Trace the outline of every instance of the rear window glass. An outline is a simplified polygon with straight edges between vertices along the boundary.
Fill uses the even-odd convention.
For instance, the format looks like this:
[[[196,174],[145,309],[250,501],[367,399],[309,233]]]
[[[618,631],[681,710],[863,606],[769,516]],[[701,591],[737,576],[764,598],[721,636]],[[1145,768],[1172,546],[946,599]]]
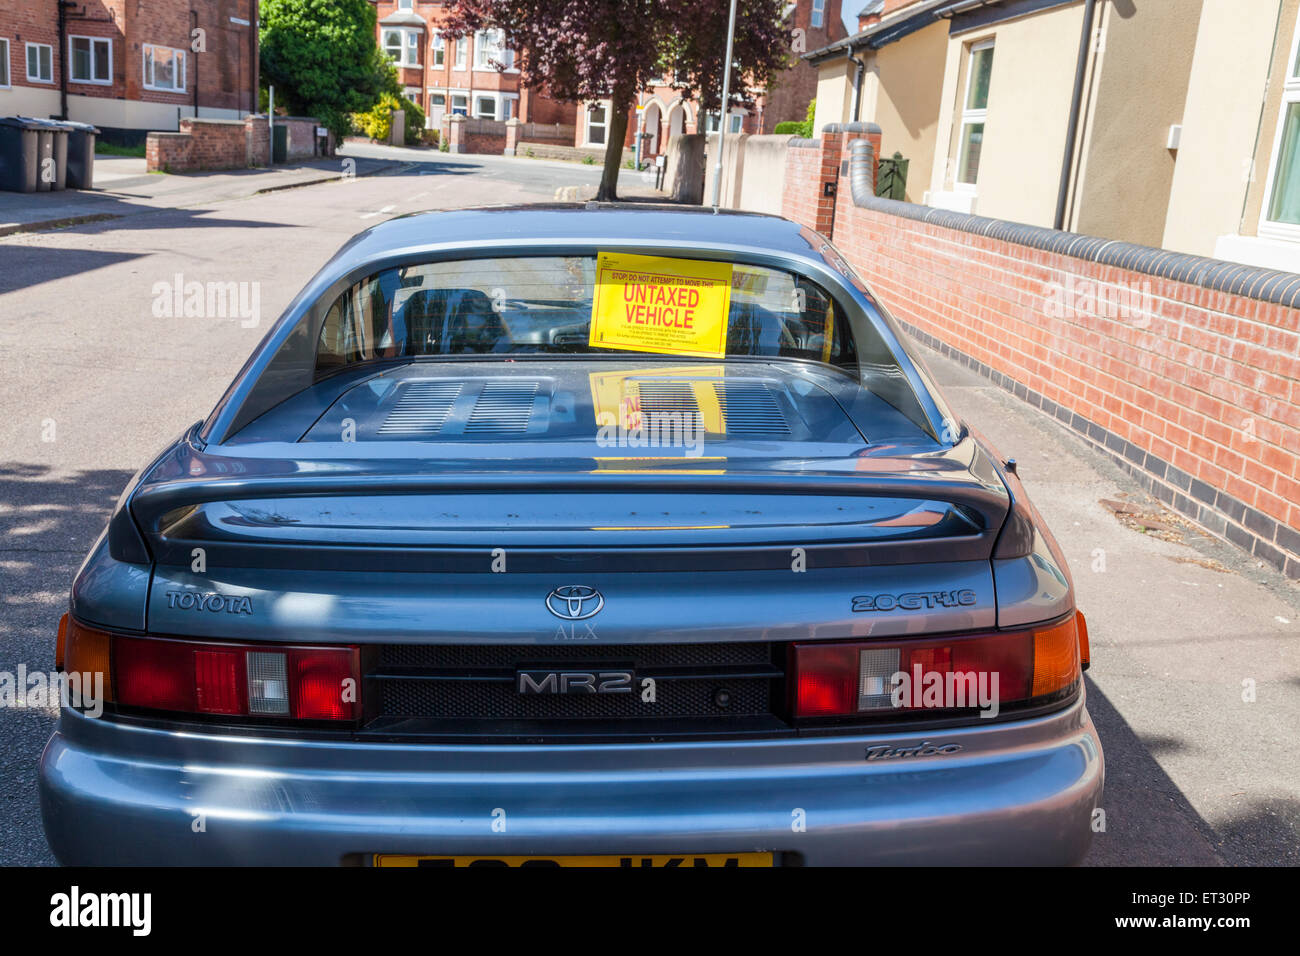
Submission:
[[[317,349],[317,373],[324,374],[355,363],[408,357],[530,353],[641,354],[778,357],[814,360],[845,369],[857,369],[864,343],[855,342],[852,329],[832,297],[819,285],[785,271],[747,265],[604,254],[597,256],[502,258],[430,263],[384,270],[356,284],[334,302],[324,321]],[[603,334],[617,320],[633,337]],[[620,342],[616,347],[592,343],[594,339]],[[598,327],[593,336],[593,303]]]

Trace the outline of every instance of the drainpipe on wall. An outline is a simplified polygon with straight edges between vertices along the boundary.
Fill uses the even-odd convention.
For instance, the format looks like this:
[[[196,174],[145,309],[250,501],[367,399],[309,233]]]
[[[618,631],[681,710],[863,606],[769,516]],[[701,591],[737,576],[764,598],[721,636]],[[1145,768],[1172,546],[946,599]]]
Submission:
[[[853,85],[851,108],[851,120],[857,123],[860,119],[861,91],[865,67],[864,63],[854,55],[851,46],[848,50],[848,57],[855,65],[855,73]]]
[[[1057,231],[1064,229],[1067,198],[1069,190],[1087,63],[1087,57],[1091,42],[1096,0],[1085,0],[1083,25],[1081,34],[1069,115],[1065,148],[1060,177],[1054,227]]]
[[[191,10],[191,53],[193,56],[195,65],[193,83],[194,83],[193,100],[194,118],[199,117],[199,66],[200,58],[198,53],[193,50],[193,38],[197,35],[198,25],[198,14],[196,10]]]
[[[60,73],[60,120],[68,120],[68,70],[67,13],[68,9],[76,5],[70,0],[59,0],[57,5]]]

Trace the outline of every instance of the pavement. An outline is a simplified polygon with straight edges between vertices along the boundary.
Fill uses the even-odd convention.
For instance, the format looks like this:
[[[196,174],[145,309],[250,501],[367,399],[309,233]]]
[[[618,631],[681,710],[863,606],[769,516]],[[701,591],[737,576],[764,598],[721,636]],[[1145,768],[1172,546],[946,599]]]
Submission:
[[[390,217],[420,210],[493,203],[551,201],[560,190],[593,186],[601,171],[577,164],[364,146],[352,158],[389,164],[385,174],[258,193],[261,174],[192,192],[118,218],[0,237],[0,354],[6,358],[0,400],[0,671],[48,668],[69,582],[131,474],[185,427],[206,415],[274,319],[323,262],[356,232]],[[1093,664],[1087,679],[1088,700],[1106,753],[1105,831],[1096,835],[1090,865],[1293,864],[1300,862],[1300,770],[1294,741],[1300,711],[1300,590],[1235,549],[1183,525],[1176,533],[1142,533],[1100,503],[1117,498],[1156,511],[1134,482],[1076,434],[953,362],[931,354],[926,358],[954,407],[982,429],[1005,456],[1017,458],[1026,487],[1062,543],[1090,626]],[[34,770],[57,716],[52,708],[0,708],[0,864],[51,864],[40,826]],[[259,290],[259,321],[247,329],[238,320],[159,317],[152,305],[179,274],[185,281],[250,282]],[[117,188],[134,178],[123,164]],[[644,189],[635,172],[620,181]]]

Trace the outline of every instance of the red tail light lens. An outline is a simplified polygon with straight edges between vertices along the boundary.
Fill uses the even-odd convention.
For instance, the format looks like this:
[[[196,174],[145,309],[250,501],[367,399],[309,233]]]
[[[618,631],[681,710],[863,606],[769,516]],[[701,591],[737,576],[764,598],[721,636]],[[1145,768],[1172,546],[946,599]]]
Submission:
[[[117,702],[121,705],[173,712],[338,721],[350,721],[361,717],[359,648],[229,644],[213,644],[158,638],[143,638],[112,635],[111,650]]]
[[[793,710],[796,717],[848,716],[899,711],[999,709],[1005,705],[1045,701],[1073,686],[1080,678],[1080,640],[1074,615],[1058,624],[1025,630],[921,639],[908,638],[868,642],[800,643],[792,644]]]
[[[330,649],[321,648],[315,649],[300,648],[289,655],[290,698],[293,717],[301,719],[332,720],[349,720],[353,718],[355,703],[359,697],[355,668],[355,652],[352,648]]]

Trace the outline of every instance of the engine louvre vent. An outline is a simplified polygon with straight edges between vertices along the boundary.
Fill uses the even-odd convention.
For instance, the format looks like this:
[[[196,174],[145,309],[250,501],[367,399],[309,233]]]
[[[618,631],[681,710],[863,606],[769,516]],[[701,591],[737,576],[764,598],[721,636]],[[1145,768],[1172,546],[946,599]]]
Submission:
[[[648,430],[661,431],[680,429],[686,434],[693,434],[702,428],[701,415],[691,382],[679,381],[660,381],[642,380],[637,383],[637,391],[642,419],[642,427]]]
[[[695,429],[707,424],[711,431],[717,416],[708,414],[700,406],[701,397],[707,403],[710,397],[708,391],[701,396],[697,390],[711,388],[721,415],[721,422],[727,435],[780,438],[790,436],[790,426],[773,391],[767,384],[757,381],[725,381],[703,382],[679,381],[653,381],[639,380],[637,386],[644,428],[676,428]]]
[[[385,436],[433,436],[441,431],[463,387],[460,382],[417,382],[403,386],[399,399],[377,432]]]
[[[767,385],[757,382],[715,382],[714,387],[726,424],[728,434],[774,437],[786,437],[790,435],[790,426],[773,392]]]
[[[495,435],[516,435],[526,433],[530,424],[540,383],[536,381],[515,382],[488,382],[482,387],[465,426],[465,434],[474,436]]]

